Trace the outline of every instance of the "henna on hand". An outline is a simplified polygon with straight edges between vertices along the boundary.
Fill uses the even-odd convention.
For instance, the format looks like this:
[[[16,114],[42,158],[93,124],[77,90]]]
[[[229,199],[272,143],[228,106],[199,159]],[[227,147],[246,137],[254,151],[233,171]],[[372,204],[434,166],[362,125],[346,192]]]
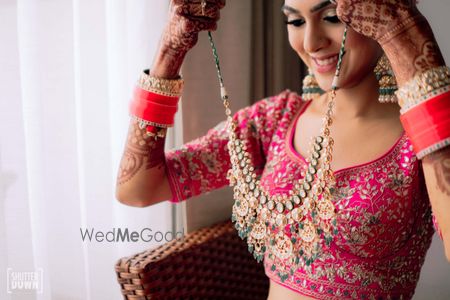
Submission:
[[[430,69],[433,68],[445,65],[445,62],[431,28],[426,20],[421,26],[416,26],[412,27],[383,45],[383,48],[390,61],[397,80],[400,86],[412,79],[413,77]]]
[[[220,17],[220,11],[225,5],[225,0],[206,0],[206,6],[202,9],[202,0],[172,0],[169,12],[169,20],[162,37],[159,50],[157,54],[151,71],[151,75],[164,78],[173,78],[177,77],[185,56],[187,52],[195,46],[198,40],[198,33],[201,31],[214,31],[217,27],[217,22]]]
[[[432,30],[424,16],[418,11],[415,0],[337,0],[337,12],[340,19],[351,26],[357,32],[373,39],[380,43],[387,56],[390,61],[398,83],[401,86],[416,75],[431,68],[446,65],[433,34]]]
[[[435,40],[424,40],[422,46],[420,54],[419,52],[414,62],[414,66],[418,71],[422,71],[427,70],[434,67],[443,65],[444,63],[440,54],[440,50]]]
[[[395,1],[389,0],[337,0],[337,13],[339,18],[353,28],[357,32],[373,39],[381,43],[392,30],[401,30],[404,22],[418,14],[417,8],[415,4],[415,0],[399,0]]]
[[[203,15],[202,5],[200,0],[173,0],[169,12],[169,22],[163,35],[163,47],[167,47],[176,51],[185,52],[189,51],[197,42],[199,32],[207,30],[215,30],[217,26],[217,22],[220,17],[220,9],[224,7],[226,1],[222,0],[210,0],[206,1],[205,14]]]
[[[165,165],[165,158],[164,149],[165,139],[156,139],[148,135],[145,128],[140,128],[139,124],[136,120],[132,120],[130,125],[126,144],[123,156],[120,164],[117,182],[118,185],[122,185],[130,180],[141,170],[148,170],[152,168],[163,168]]]

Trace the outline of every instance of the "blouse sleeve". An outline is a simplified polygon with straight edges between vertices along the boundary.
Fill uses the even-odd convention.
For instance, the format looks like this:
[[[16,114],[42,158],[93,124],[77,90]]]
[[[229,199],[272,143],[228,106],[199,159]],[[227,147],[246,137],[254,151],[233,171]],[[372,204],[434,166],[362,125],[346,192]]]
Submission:
[[[227,147],[228,135],[225,120],[207,132],[205,136],[196,139],[184,145],[179,149],[172,150],[166,153],[166,169],[173,197],[170,201],[176,203],[206,192],[221,188],[228,184],[227,173],[231,166]],[[280,110],[280,101],[279,96],[262,100],[251,106],[238,111],[233,117],[238,125],[236,131],[247,147],[252,159],[256,174],[260,175],[264,167],[266,155],[280,114],[275,113]]]

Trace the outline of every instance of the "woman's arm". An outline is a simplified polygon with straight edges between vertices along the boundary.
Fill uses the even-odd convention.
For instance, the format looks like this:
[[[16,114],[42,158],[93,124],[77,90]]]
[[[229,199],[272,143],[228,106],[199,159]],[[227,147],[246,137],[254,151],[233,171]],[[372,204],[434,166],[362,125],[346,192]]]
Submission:
[[[423,18],[420,23],[412,27],[383,46],[384,49],[391,62],[400,87],[417,75],[432,68],[446,65],[435,39],[431,28],[427,21]],[[447,259],[450,261],[450,148],[448,147],[423,157],[423,168],[428,192],[434,215],[439,226],[440,233],[443,239]]]
[[[403,86],[417,75],[434,68],[446,65],[431,28],[424,16],[419,12],[413,0],[400,0],[395,2],[382,0],[338,0],[338,13],[343,21],[359,32],[374,39],[380,43],[391,63],[399,86]],[[440,229],[444,244],[447,258],[450,262],[450,148],[448,147],[423,157],[423,168],[428,192],[433,211]],[[367,12],[372,11],[373,15],[368,18]],[[372,9],[368,9],[370,5]]]
[[[450,263],[450,146],[427,156],[423,160],[423,167],[429,195],[432,206],[433,212],[436,218],[439,227],[440,233],[443,239],[447,258]]]
[[[132,120],[129,126],[129,130],[124,151],[119,168],[116,185],[116,197],[121,203],[132,206],[143,207],[155,204],[164,200],[170,199],[172,195],[165,171],[165,164],[164,149],[165,139],[161,138],[156,140],[146,134],[146,129],[140,127],[136,120]]]
[[[155,138],[147,134],[147,129],[140,127],[137,121],[132,120],[129,127],[129,131],[117,178],[116,191],[116,197],[123,204],[140,207],[148,206],[172,198],[171,192],[166,172],[164,148],[165,138]],[[149,76],[166,79],[178,79],[180,69],[186,54],[196,44],[199,32],[203,30],[215,30],[220,16],[220,9],[224,7],[226,0],[208,0],[203,12],[200,3],[192,3],[186,0],[172,0],[169,12],[168,23],[164,32]]]

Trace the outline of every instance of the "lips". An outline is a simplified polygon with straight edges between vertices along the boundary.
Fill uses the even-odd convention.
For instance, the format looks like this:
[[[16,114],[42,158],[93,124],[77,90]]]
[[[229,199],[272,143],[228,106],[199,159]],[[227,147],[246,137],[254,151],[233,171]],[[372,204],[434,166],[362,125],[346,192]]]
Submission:
[[[327,73],[335,70],[337,65],[338,59],[338,54],[334,54],[336,55],[331,55],[318,58],[319,57],[316,58],[312,57],[313,62],[314,61],[317,72],[322,73]]]

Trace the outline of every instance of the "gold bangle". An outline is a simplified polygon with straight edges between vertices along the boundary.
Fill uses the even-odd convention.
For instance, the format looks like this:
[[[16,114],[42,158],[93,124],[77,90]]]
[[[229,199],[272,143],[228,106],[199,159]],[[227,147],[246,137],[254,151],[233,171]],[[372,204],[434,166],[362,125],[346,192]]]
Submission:
[[[450,86],[450,69],[446,66],[442,66],[440,67],[432,68],[416,76],[404,85],[396,92],[396,95],[399,100],[399,104],[402,108],[402,113],[423,102],[433,97],[448,91]]]
[[[153,138],[156,140],[158,139],[165,138],[168,130],[168,128],[173,127],[173,124],[169,125],[152,122],[141,119],[135,116],[131,115],[131,119],[135,121],[140,129],[143,129],[148,127],[149,126],[154,127],[152,131],[146,130],[146,136]]]
[[[145,70],[141,75],[138,81],[138,85],[140,88],[150,92],[170,97],[180,97],[181,95],[184,84],[184,80],[180,78],[178,79],[166,79],[150,76],[148,70]]]
[[[140,129],[142,129],[148,126],[152,126],[160,128],[166,128],[166,129],[174,126],[174,124],[162,124],[149,121],[145,120],[142,119],[133,115],[130,115],[131,119],[137,122]]]

